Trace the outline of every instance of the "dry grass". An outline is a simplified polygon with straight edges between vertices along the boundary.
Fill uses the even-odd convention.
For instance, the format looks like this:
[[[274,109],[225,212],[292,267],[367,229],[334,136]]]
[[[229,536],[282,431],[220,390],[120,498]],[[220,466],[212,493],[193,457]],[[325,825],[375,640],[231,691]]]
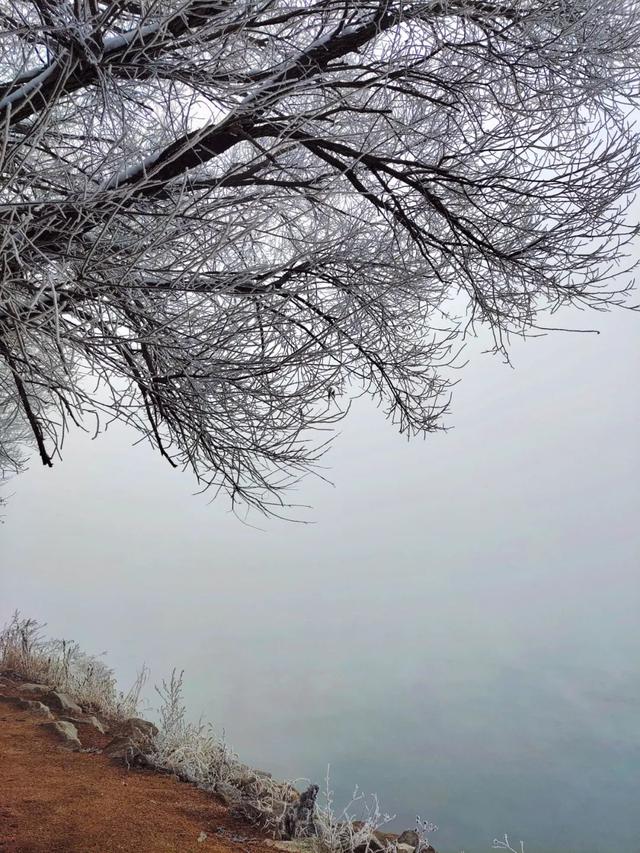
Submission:
[[[110,719],[124,719],[137,715],[140,693],[147,674],[144,668],[129,691],[125,693],[118,690],[113,671],[98,657],[84,653],[76,642],[45,638],[43,633],[45,626],[32,619],[22,617],[16,612],[11,620],[0,633],[0,670],[12,672],[31,681],[49,686],[67,694],[80,705],[88,706]]]

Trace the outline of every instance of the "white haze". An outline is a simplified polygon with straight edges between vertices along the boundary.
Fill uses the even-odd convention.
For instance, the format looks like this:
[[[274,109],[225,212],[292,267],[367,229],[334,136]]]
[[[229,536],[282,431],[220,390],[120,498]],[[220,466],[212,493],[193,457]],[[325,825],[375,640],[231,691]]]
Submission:
[[[526,853],[611,853],[638,850],[637,788],[640,766],[639,501],[640,485],[638,359],[638,316],[621,312],[611,315],[576,315],[573,325],[598,326],[601,335],[558,334],[514,346],[514,370],[476,352],[455,391],[449,432],[406,444],[368,403],[358,402],[326,460],[335,487],[307,479],[293,497],[313,506],[311,526],[262,521],[262,531],[241,525],[222,503],[191,495],[194,483],[117,427],[94,442],[82,435],[70,436],[62,463],[49,472],[36,466],[14,482],[0,535],[0,619],[16,608],[48,623],[51,634],[74,638],[88,651],[105,650],[124,684],[144,660],[157,681],[175,667],[186,670],[187,699],[193,715],[213,719],[245,760],[284,776],[321,779],[330,761],[337,798],[347,798],[354,783],[378,792],[383,808],[399,814],[396,825],[411,825],[417,811],[441,825],[432,842],[442,851],[483,851],[503,832],[527,840]]]

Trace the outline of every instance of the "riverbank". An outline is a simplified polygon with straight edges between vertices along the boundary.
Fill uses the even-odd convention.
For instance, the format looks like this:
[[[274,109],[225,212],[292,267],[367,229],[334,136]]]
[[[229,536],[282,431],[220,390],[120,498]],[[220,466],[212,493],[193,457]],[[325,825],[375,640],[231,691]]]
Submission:
[[[41,625],[17,615],[0,634],[0,774],[3,783],[0,810],[0,851],[40,853],[95,853],[215,850],[219,853],[263,853],[276,847],[285,853],[435,853],[424,834],[427,824],[399,834],[382,832],[385,821],[374,797],[372,806],[364,802],[364,815],[334,814],[329,798],[322,808],[317,801],[319,786],[312,784],[300,791],[290,783],[275,780],[268,772],[247,767],[208,726],[188,722],[182,701],[182,677],[174,672],[158,691],[161,698],[158,727],[136,713],[145,673],[128,693],[118,692],[112,671],[102,661],[81,651],[76,644],[44,639]]]
[[[73,708],[46,711],[47,693],[24,689],[25,682],[7,676],[0,678],[0,777],[2,784],[0,803],[0,852],[5,853],[94,853],[179,851],[183,853],[270,853],[265,833],[234,818],[221,798],[180,782],[176,777],[142,768],[132,768],[114,758],[107,747],[119,736],[117,729],[101,732],[95,715],[84,714],[80,718]],[[76,730],[78,744],[55,728],[61,719]]]

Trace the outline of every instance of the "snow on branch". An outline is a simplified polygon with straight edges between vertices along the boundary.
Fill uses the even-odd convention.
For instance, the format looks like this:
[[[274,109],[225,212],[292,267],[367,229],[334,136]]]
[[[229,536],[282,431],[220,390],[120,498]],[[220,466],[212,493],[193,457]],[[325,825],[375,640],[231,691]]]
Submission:
[[[336,422],[347,413],[351,396],[365,389],[407,435],[441,429],[459,351],[468,332],[483,324],[491,330],[496,351],[508,357],[509,337],[537,331],[544,314],[568,305],[602,310],[627,303],[636,230],[628,209],[640,182],[640,155],[634,118],[640,87],[640,1],[580,0],[493,3],[474,0],[303,2],[299,0],[166,0],[148,5],[114,2],[36,6],[23,0],[8,0],[0,42],[0,360],[11,381],[11,405],[18,408],[44,463],[56,460],[67,428],[117,418],[139,431],[172,465],[192,470],[204,488],[225,492],[234,505],[280,514],[290,486],[319,463]]]

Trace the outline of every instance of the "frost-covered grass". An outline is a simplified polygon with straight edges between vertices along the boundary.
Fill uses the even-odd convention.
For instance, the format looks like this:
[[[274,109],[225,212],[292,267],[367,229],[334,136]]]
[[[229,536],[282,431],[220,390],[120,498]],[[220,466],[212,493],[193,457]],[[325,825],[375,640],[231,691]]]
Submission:
[[[46,638],[43,633],[45,626],[32,619],[21,617],[17,611],[0,633],[0,670],[12,672],[30,681],[46,685],[67,694],[80,705],[87,706],[111,719],[124,719],[137,715],[140,693],[146,677],[146,670],[142,670],[131,689],[125,693],[118,690],[113,671],[98,657],[84,653],[76,642]]]
[[[267,772],[254,770],[240,761],[236,754],[210,724],[190,722],[183,699],[183,675],[174,671],[169,679],[155,689],[159,699],[158,716],[158,734],[154,737],[148,759],[157,769],[170,772],[208,791],[219,792],[242,814],[272,831],[275,837],[284,837],[285,811],[295,807],[299,795],[293,783],[276,781]],[[16,613],[0,634],[0,669],[65,692],[75,701],[114,720],[137,715],[141,688],[147,675],[144,668],[130,692],[123,693],[118,690],[112,670],[99,658],[83,653],[76,642],[46,639],[43,625]],[[366,852],[376,831],[392,818],[381,813],[376,797],[367,797],[357,789],[350,804],[343,811],[336,811],[327,773],[323,803],[316,802],[311,821],[300,826],[300,834],[313,833],[322,848],[331,853],[348,853],[357,849]]]
[[[164,768],[199,784],[203,787],[215,787],[218,783],[226,781],[237,759],[222,739],[217,736],[212,726],[201,723],[196,724],[188,721],[182,695],[182,683],[183,673],[177,674],[173,672],[169,682],[162,681],[162,687],[155,687],[160,699],[159,717],[159,733],[155,740],[156,753],[153,760]]]
[[[297,788],[306,784],[276,781],[265,771],[254,770],[240,761],[236,754],[210,724],[189,722],[183,698],[183,674],[175,672],[155,690],[159,699],[158,716],[159,730],[153,739],[147,760],[159,770],[166,771],[207,791],[220,793],[240,814],[268,829],[278,838],[288,837],[286,814],[296,807],[299,797]],[[0,670],[63,691],[78,703],[112,720],[123,720],[138,714],[141,690],[147,677],[147,670],[143,668],[131,689],[125,693],[118,690],[113,671],[100,658],[83,653],[76,642],[47,639],[44,635],[45,625],[16,613],[0,633]],[[356,787],[351,801],[343,810],[336,809],[328,769],[324,788],[308,822],[299,824],[293,836],[314,835],[319,849],[329,853],[379,853],[381,846],[393,853],[396,845],[378,833],[394,818],[381,811],[376,795],[367,796]],[[415,824],[419,840],[416,853],[429,848],[429,837],[438,827],[418,816]],[[515,851],[505,834],[503,841],[494,840],[494,849],[523,853],[524,845]]]
[[[340,812],[334,809],[334,795],[331,789],[328,767],[324,786],[322,803],[317,806],[315,820],[319,838],[327,849],[333,853],[368,848],[375,834],[395,817],[382,812],[376,795],[367,795],[356,786],[351,801]]]
[[[504,834],[503,840],[495,839],[492,846],[495,849],[509,851],[509,853],[525,853],[524,845],[524,841],[519,841],[518,848],[512,846],[507,834]]]

